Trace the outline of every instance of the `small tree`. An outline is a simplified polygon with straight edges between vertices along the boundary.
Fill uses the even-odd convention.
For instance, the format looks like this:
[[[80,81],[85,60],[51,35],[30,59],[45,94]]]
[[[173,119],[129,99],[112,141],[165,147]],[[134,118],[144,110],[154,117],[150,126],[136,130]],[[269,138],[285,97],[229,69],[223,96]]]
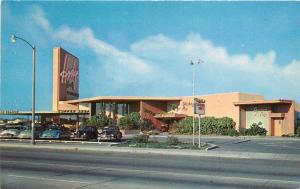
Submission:
[[[91,119],[87,120],[86,123],[88,125],[97,126],[95,127],[102,128],[108,125],[111,121],[109,117],[104,113],[106,112],[102,112],[99,114],[91,117]]]
[[[119,124],[120,128],[125,129],[140,129],[141,119],[141,117],[139,113],[137,112],[133,112],[121,118],[120,119]]]
[[[150,120],[145,120],[141,118],[140,114],[137,112],[133,112],[129,114],[121,118],[120,117],[119,124],[120,128],[125,129],[140,129],[142,131],[147,131],[152,129],[152,124],[148,121]]]

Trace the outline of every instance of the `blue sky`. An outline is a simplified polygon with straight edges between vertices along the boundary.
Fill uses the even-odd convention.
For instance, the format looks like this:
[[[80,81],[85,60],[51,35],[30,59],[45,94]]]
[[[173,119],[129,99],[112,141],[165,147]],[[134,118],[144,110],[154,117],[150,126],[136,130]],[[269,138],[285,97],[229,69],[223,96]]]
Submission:
[[[43,2],[33,2],[3,1],[1,8],[1,100],[0,109],[8,109],[29,110],[31,106],[31,50],[23,43],[19,42],[12,44],[9,37],[14,33],[26,39],[37,46],[37,109],[42,110],[51,109],[52,95],[52,47],[60,46],[76,55],[80,60],[80,97],[88,97],[104,95],[141,95],[166,96],[191,95],[192,89],[192,71],[189,65],[190,60],[202,59],[204,63],[198,66],[196,72],[196,94],[205,94],[237,91],[264,95],[268,99],[280,98],[300,100],[300,2],[294,2],[76,2],[72,1],[60,2],[51,1]]]

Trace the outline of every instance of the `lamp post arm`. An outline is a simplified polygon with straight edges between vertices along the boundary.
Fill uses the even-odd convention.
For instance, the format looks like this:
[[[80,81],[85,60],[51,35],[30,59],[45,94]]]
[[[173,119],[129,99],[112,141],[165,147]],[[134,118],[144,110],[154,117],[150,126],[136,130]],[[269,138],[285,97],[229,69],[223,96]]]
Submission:
[[[32,45],[26,40],[20,37],[16,36],[14,37],[23,41],[29,45],[32,49],[34,49],[36,48]]]

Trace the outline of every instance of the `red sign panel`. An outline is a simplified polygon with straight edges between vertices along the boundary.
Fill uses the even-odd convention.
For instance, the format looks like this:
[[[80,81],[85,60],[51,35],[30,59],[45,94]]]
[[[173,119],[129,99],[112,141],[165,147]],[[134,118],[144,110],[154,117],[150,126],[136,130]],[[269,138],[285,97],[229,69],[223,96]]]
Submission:
[[[71,100],[78,99],[79,95],[79,62],[78,58],[65,51],[61,49],[60,53],[59,76],[59,83],[60,89],[59,96],[59,100],[63,101],[66,100]]]

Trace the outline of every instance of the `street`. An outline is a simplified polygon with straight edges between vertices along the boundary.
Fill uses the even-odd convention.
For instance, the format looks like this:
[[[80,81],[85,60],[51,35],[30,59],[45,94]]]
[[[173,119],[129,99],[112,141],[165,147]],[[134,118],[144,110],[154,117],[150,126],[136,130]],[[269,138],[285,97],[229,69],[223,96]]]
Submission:
[[[109,152],[88,152],[68,150],[33,149],[11,148],[1,147],[1,188],[16,188],[29,189],[40,188],[46,189],[49,188],[102,188],[282,188],[300,188],[300,166],[299,162],[278,160],[259,160],[231,158],[174,156],[147,154],[140,154]]]
[[[250,137],[244,136],[238,137],[206,136],[202,136],[201,141],[217,145],[219,147],[213,150],[216,151],[225,151],[248,152],[266,153],[287,154],[300,154],[300,140],[297,138],[291,138],[259,137]],[[184,135],[174,135],[184,142],[192,142],[192,136]],[[157,140],[161,141],[166,140],[167,136],[157,135],[159,136],[151,136],[152,140]],[[196,142],[198,139],[196,135]]]

